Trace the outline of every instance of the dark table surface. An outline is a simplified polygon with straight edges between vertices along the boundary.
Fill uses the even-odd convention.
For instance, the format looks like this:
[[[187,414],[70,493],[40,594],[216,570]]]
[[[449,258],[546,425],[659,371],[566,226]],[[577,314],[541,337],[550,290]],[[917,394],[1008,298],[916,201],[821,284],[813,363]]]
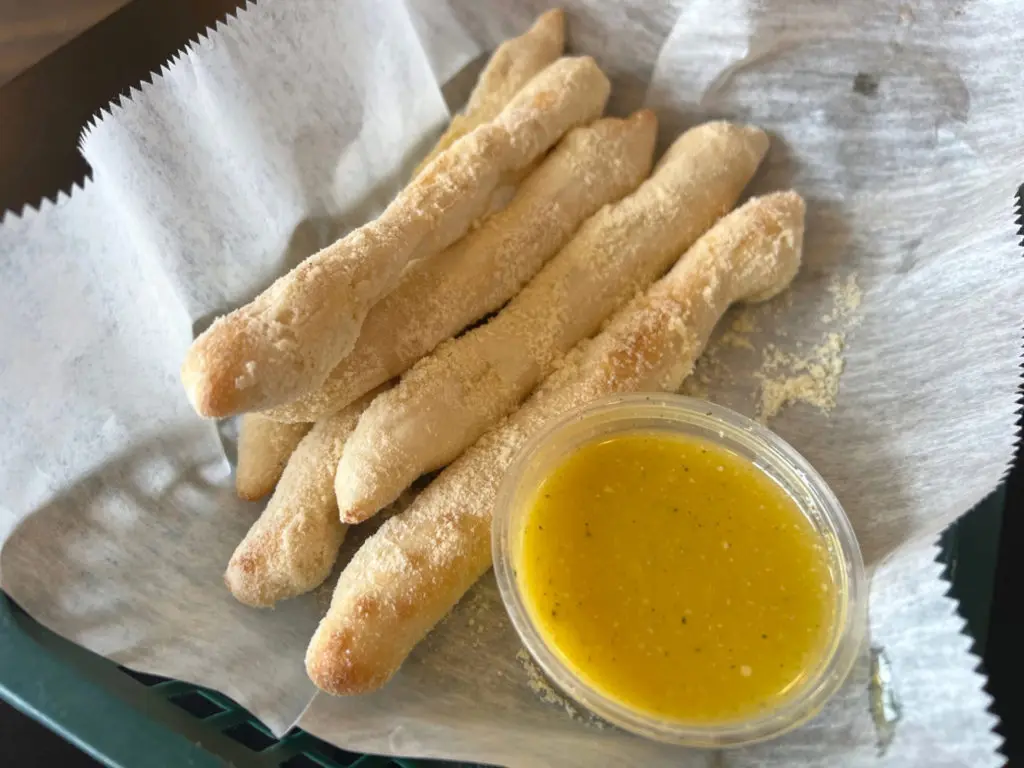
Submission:
[[[130,1],[128,0],[0,0],[0,87]]]
[[[36,204],[84,179],[90,170],[76,148],[81,127],[101,108],[147,77],[186,43],[243,4],[232,0],[35,0],[0,0],[0,213]],[[1002,734],[1010,737],[1005,751],[1012,759],[1022,748],[1024,670],[1013,653],[1024,644],[1024,619],[1013,585],[1021,580],[1021,556],[1011,557],[1024,538],[1024,458],[1018,445],[1017,462],[1006,483],[1002,520],[992,505],[972,512],[960,522],[956,547],[957,568],[961,570],[981,561],[989,577],[978,582],[957,578],[954,591],[964,602],[973,632],[984,639],[984,664],[997,714],[1003,719]],[[94,761],[36,723],[0,702],[0,766],[97,766]]]
[[[80,19],[93,19],[93,24],[0,87],[0,211],[37,203],[83,180],[90,169],[76,148],[81,129],[97,111],[148,77],[185,44],[243,4],[232,0],[47,0],[35,12],[40,16],[30,23],[18,21],[6,6],[28,9],[30,0],[0,0],[0,52],[19,39],[22,29],[60,27],[60,21],[46,21],[45,12],[51,11],[57,18],[75,8]],[[9,72],[28,64],[46,44],[38,43],[36,49],[11,62]]]

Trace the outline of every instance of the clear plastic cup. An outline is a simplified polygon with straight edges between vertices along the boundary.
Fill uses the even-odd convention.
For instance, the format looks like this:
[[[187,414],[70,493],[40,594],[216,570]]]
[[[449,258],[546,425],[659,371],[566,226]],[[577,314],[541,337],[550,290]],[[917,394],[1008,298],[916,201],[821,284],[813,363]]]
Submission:
[[[813,717],[839,688],[851,670],[865,636],[867,620],[867,585],[862,557],[850,523],[836,497],[813,467],[786,442],[759,424],[731,410],[700,400],[676,395],[656,394],[630,394],[603,399],[558,418],[525,445],[500,487],[495,509],[492,542],[494,567],[502,598],[523,644],[550,679],[570,697],[596,715],[627,730],[660,741],[698,747],[737,746],[776,737]],[[804,682],[773,708],[741,720],[693,723],[667,719],[629,707],[594,688],[575,673],[557,648],[548,645],[529,616],[516,574],[522,527],[539,487],[566,458],[584,444],[618,434],[641,432],[685,436],[721,446],[754,463],[791,497],[821,537],[826,548],[835,589],[834,619],[827,645],[815,667],[808,670]]]

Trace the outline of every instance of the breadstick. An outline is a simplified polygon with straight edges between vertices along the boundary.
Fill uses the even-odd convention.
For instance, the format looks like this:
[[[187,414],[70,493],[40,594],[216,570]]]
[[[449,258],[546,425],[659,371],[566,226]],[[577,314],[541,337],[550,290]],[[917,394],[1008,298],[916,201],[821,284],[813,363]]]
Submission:
[[[479,318],[503,305],[563,246],[581,224],[603,206],[632,191],[649,174],[657,123],[654,114],[646,109],[624,120],[609,117],[570,132],[522,185],[510,206],[436,257],[412,264],[395,289],[370,310],[352,353],[337,366],[322,387],[290,403],[270,410],[265,415],[283,421],[312,421],[343,406],[379,384],[397,376],[439,344]]]
[[[559,8],[542,13],[528,31],[499,45],[481,74],[462,114],[457,114],[434,148],[417,167],[413,175],[418,175],[435,157],[477,126],[493,119],[528,81],[562,54],[564,47],[564,14]],[[406,362],[378,376],[361,391],[333,399],[323,391],[332,384],[339,370],[350,370],[345,361],[354,361],[368,347],[363,338],[374,331],[375,319],[378,329],[391,326],[390,318],[378,311],[386,302],[394,313],[395,299],[408,306],[404,316],[431,319],[413,310],[413,300],[438,287],[437,283],[451,272],[453,258],[442,254],[445,264],[427,259],[432,268],[421,270],[419,279],[410,281],[405,274],[396,290],[370,311],[353,351],[335,370],[321,389],[281,407],[287,413],[299,409],[303,400],[324,399],[324,407],[307,409],[307,418],[273,418],[288,422],[312,422],[343,407],[367,391],[398,374],[441,341],[503,303],[521,287],[521,283],[505,295],[468,317]],[[252,414],[243,417],[236,484],[238,495],[243,499],[256,500],[270,493],[277,482],[292,451],[312,425],[273,426],[274,422]],[[502,187],[495,190],[490,206],[499,211],[508,202]],[[601,193],[606,176],[598,169],[587,179]],[[465,259],[465,266],[479,272],[480,277],[489,276],[485,264],[468,264],[471,259]],[[572,170],[563,151],[559,171],[567,173]],[[400,335],[401,329],[390,328],[388,343]],[[616,158],[615,147],[601,146],[601,150]],[[584,219],[608,199],[601,199],[595,208],[584,214]],[[433,304],[445,307],[443,298],[435,298]],[[364,365],[362,379],[373,372]],[[514,178],[510,186],[513,194],[519,180]],[[481,242],[482,247],[492,248],[498,244]],[[608,198],[615,199],[621,195],[611,191]],[[650,171],[649,157],[643,177]],[[376,351],[387,355],[388,350],[383,348]],[[560,248],[562,243],[556,243],[553,250]],[[595,141],[590,148],[598,149]]]
[[[560,56],[564,48],[564,12],[558,8],[541,14],[530,29],[521,36],[507,40],[498,46],[482,72],[463,112],[455,115],[435,147],[418,166],[414,172],[414,178],[438,155],[460,138],[482,124],[493,120],[518,91],[533,77]]]
[[[224,576],[226,584],[238,601],[257,607],[268,607],[280,600],[296,596],[312,590],[325,580],[332,569],[347,528],[339,519],[333,489],[333,476],[342,448],[371,396],[366,396],[337,413],[319,420],[301,441],[288,461],[280,481],[267,507],[234,552]]]
[[[276,282],[251,303],[218,320],[193,342],[182,367],[182,378],[191,403],[201,416],[218,417],[279,405],[321,385],[335,365],[350,352],[368,309],[393,287],[404,267],[411,261],[436,254],[463,235],[485,207],[503,175],[523,169],[540,157],[569,129],[597,118],[603,109],[611,85],[590,57],[559,59],[533,78],[491,123],[483,124],[442,153],[398,195],[381,216],[311,257]]]
[[[666,277],[615,315],[601,335],[578,346],[563,367],[506,423],[487,434],[445,471],[402,513],[390,519],[363,545],[340,577],[330,607],[307,649],[306,666],[310,678],[321,689],[332,694],[353,694],[378,689],[393,675],[413,648],[491,565],[490,535],[493,506],[502,476],[526,440],[551,419],[602,396],[629,391],[675,390],[692,368],[717,320],[733,301],[761,301],[787,287],[799,266],[803,229],[804,203],[796,193],[785,192],[754,199],[723,219],[691,248]]]
[[[311,427],[311,423],[278,423],[257,414],[245,414],[241,422],[238,444],[238,457],[236,473],[236,493],[240,498],[250,501],[257,500],[272,492],[296,446]]]
[[[518,404],[578,340],[594,334],[607,316],[663,273],[683,251],[735,203],[767,150],[768,137],[756,128],[725,123],[708,123],[689,130],[674,143],[670,156],[633,194],[602,210],[584,224],[566,247],[489,323],[443,345],[415,365],[395,388],[372,402],[343,451],[336,479],[341,520],[352,524],[368,518],[399,496],[420,474],[445,465]]]

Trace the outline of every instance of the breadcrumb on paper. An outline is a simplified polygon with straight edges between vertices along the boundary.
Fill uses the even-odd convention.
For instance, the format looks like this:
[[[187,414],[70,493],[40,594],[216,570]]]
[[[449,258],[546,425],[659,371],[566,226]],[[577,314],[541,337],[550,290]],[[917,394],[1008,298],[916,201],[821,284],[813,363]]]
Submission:
[[[813,348],[806,357],[782,351],[772,343],[764,350],[762,368],[754,375],[761,383],[761,393],[759,405],[759,419],[766,424],[787,405],[798,402],[804,402],[827,414],[835,408],[839,385],[839,380],[845,365],[843,354],[845,346],[845,333],[833,332],[827,334],[823,343]]]
[[[527,684],[542,702],[561,708],[573,720],[601,729],[605,728],[605,722],[589,713],[581,713],[577,707],[558,692],[554,688],[526,650],[521,648],[517,653],[516,657],[527,676]]]
[[[725,331],[710,343],[680,390],[681,394],[708,400],[714,385],[734,381],[734,376],[723,360],[723,351],[730,348],[762,353],[762,361],[753,378],[759,383],[756,395],[758,420],[767,424],[788,406],[799,403],[810,405],[827,415],[836,407],[840,379],[845,366],[844,355],[848,332],[860,323],[859,309],[864,298],[855,272],[845,276],[833,275],[825,286],[832,303],[826,313],[820,316],[820,322],[831,327],[813,346],[800,341],[795,342],[796,351],[785,350],[774,342],[761,347],[751,340],[750,335],[762,331],[757,319],[769,313],[779,327],[772,332],[776,340],[786,339],[786,311],[792,304],[792,295],[787,293],[768,308],[744,307],[738,309]]]

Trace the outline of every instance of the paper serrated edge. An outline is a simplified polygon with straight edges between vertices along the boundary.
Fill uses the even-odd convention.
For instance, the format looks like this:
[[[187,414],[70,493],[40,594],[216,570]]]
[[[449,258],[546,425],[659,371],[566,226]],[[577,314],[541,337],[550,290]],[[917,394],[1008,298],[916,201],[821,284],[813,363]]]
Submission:
[[[1024,321],[1022,321],[1021,333],[1018,350],[1018,365],[1021,375],[1018,387],[1017,408],[1015,412],[1017,418],[1015,439],[1013,443],[1013,454],[1000,482],[1005,483],[1014,466],[1015,457],[1023,452],[1022,443],[1022,435],[1024,435]],[[997,754],[1001,755],[1009,765],[1009,755],[1005,752],[1006,738],[994,730],[1000,726],[999,716],[993,711],[995,706],[995,698],[986,690],[982,690],[989,700],[988,712],[995,721],[991,731],[999,740],[999,745],[996,750]],[[1020,184],[1016,196],[1016,223],[1018,227],[1017,233],[1019,238],[1018,244],[1024,251],[1024,184]],[[1024,258],[1024,254],[1020,254],[1020,258]],[[979,667],[983,661],[979,659]]]
[[[77,143],[78,153],[84,156],[84,147],[92,133],[106,121],[131,108],[139,97],[144,95],[168,75],[173,68],[200,46],[208,44],[215,45],[226,29],[256,9],[258,0],[246,0],[243,4],[206,27],[190,39],[158,67],[94,112],[80,132]],[[23,204],[18,210],[8,209],[0,212],[0,227],[5,227],[63,206],[92,183],[92,177],[87,177],[82,181],[75,181],[66,188],[60,188],[56,192],[45,195],[37,202]]]
[[[949,614],[959,621],[958,636],[961,642],[962,649],[974,662],[972,669],[976,684],[976,689],[986,703],[984,715],[990,723],[988,731],[997,741],[993,749],[993,755],[1005,756],[1002,751],[1005,746],[1005,738],[995,730],[1001,725],[1000,719],[993,710],[995,701],[987,689],[988,675],[981,671],[984,660],[975,650],[978,641],[969,633],[967,620],[960,610],[960,601],[952,594],[953,584],[951,579],[946,577],[947,569],[946,565],[942,560],[942,548],[938,536],[932,546],[933,552],[933,564],[937,571],[934,575],[947,586],[942,597],[948,604]]]
[[[1018,383],[1018,390],[1014,414],[1017,418],[1011,454],[1007,464],[1000,478],[999,484],[1005,483],[1013,469],[1016,457],[1022,450],[1022,437],[1024,437],[1024,321],[1019,328],[1017,359],[1019,372]],[[1018,245],[1024,251],[1024,184],[1020,185],[1016,194],[1014,207],[1016,212],[1015,222],[1018,226],[1017,234],[1019,238]],[[1018,254],[1019,258],[1024,258],[1024,254]]]
[[[1024,436],[1024,321],[1022,321],[1020,345],[1018,358],[1021,370],[1021,384],[1019,388],[1018,407],[1017,411],[1018,421],[1017,436],[1014,444],[1015,454],[1021,449],[1022,434]],[[1016,200],[1016,209],[1017,213],[1016,222],[1018,226],[1019,245],[1024,251],[1024,183],[1018,189]]]
[[[207,26],[175,52],[164,62],[137,83],[129,87],[127,94],[120,94],[97,112],[88,120],[78,136],[78,151],[84,155],[84,148],[92,134],[106,121],[134,107],[139,97],[145,96],[148,92],[166,78],[173,68],[177,66],[198,48],[204,45],[216,45],[218,41],[230,24],[240,22],[257,8],[257,0],[247,0],[244,4],[214,22],[212,26]]]

